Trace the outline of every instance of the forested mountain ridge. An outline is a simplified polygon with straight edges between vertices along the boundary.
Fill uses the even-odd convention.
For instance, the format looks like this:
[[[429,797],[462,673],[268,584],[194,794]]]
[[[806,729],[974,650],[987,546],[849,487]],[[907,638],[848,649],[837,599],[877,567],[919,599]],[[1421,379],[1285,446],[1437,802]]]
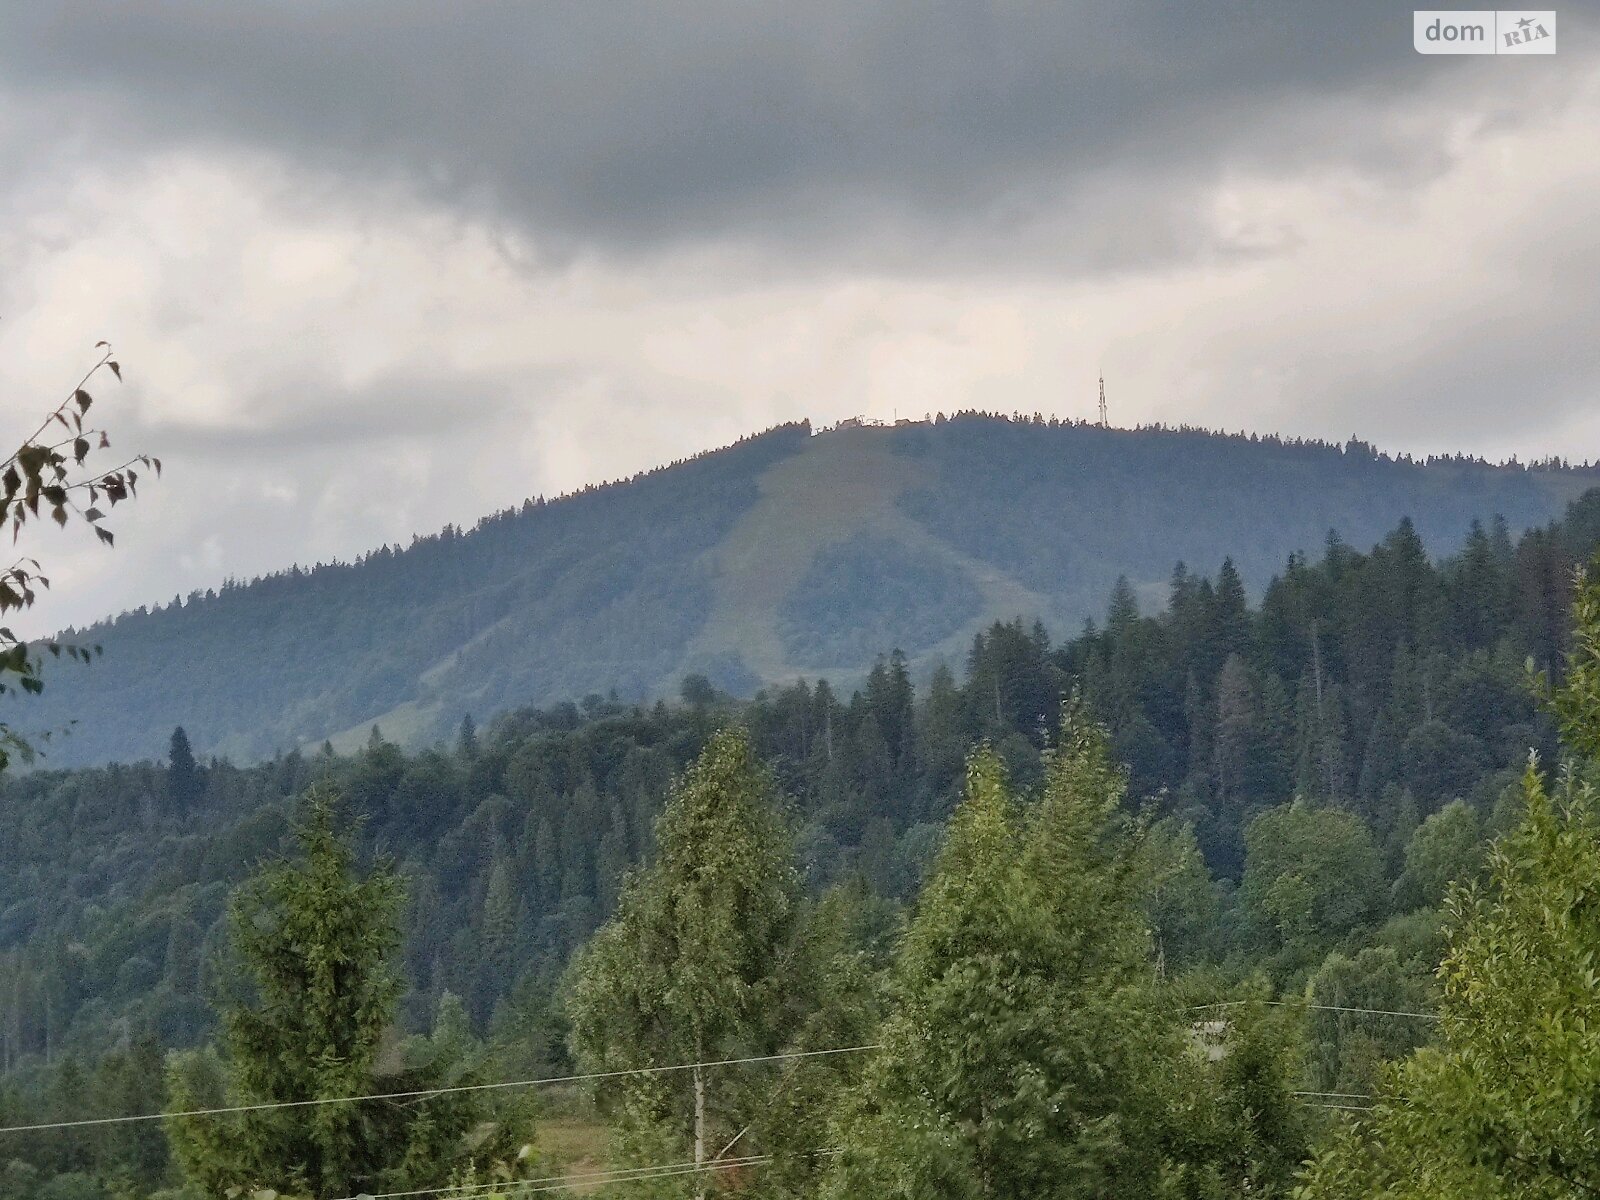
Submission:
[[[1362,443],[1328,444],[1158,428],[1132,430],[968,414],[932,422],[813,431],[791,424],[633,479],[514,509],[348,563],[300,568],[130,613],[65,637],[105,649],[89,670],[58,670],[14,718],[26,728],[76,727],[49,749],[56,765],[151,758],[175,724],[187,727],[199,753],[248,761],[327,739],[353,749],[376,722],[390,739],[416,746],[448,734],[466,712],[483,718],[516,706],[616,692],[625,702],[673,693],[684,674],[698,673],[735,695],[800,676],[859,680],[882,648],[904,649],[914,674],[963,659],[974,634],[995,620],[1024,616],[1058,630],[1076,629],[1124,574],[1146,601],[1162,601],[1174,561],[1213,564],[1230,555],[1249,590],[1258,591],[1293,551],[1318,550],[1331,530],[1364,547],[1407,515],[1430,554],[1455,549],[1473,519],[1503,517],[1512,533],[1545,522],[1600,477],[1590,468],[1391,458]]]
[[[1156,818],[1149,845],[1162,863],[1143,913],[1167,970],[1217,980],[1265,977],[1277,995],[1386,1011],[1432,1011],[1444,886],[1479,869],[1486,837],[1515,821],[1519,777],[1532,747],[1554,762],[1557,732],[1526,684],[1525,661],[1560,675],[1570,636],[1573,568],[1600,548],[1600,490],[1571,505],[1562,521],[1513,539],[1503,528],[1473,527],[1459,553],[1431,562],[1412,523],[1402,522],[1367,553],[1332,540],[1317,560],[1294,555],[1253,606],[1238,570],[1174,574],[1169,607],[1146,615],[1131,586],[1116,586],[1096,627],[1057,645],[1040,625],[994,624],[971,642],[962,679],[943,669],[916,687],[903,655],[881,655],[855,691],[797,682],[739,701],[695,687],[679,702],[638,706],[600,700],[510,711],[480,730],[464,721],[451,748],[409,753],[375,735],[354,754],[292,753],[252,767],[199,763],[176,732],[161,763],[33,772],[0,780],[0,979],[0,1117],[11,1124],[148,1110],[162,1087],[161,1048],[204,1039],[237,977],[223,914],[227,893],[284,844],[298,797],[314,780],[330,784],[359,818],[361,852],[398,861],[409,896],[403,930],[404,1028],[419,1031],[460,996],[473,1027],[493,1037],[499,1076],[560,1074],[569,1064],[559,979],[570,958],[615,911],[627,872],[656,854],[655,822],[675,777],[722,727],[742,723],[755,753],[773,771],[809,890],[846,883],[853,911],[881,933],[919,889],[963,788],[963,765],[975,744],[993,747],[1019,796],[1033,795],[1045,774],[1062,696],[1078,690],[1132,774],[1129,804]],[[1319,1016],[1309,1021],[1305,1089],[1371,1093],[1382,1064],[1418,1044],[1418,1026]],[[126,1142],[37,1134],[7,1150],[35,1171],[113,1176],[136,1154]],[[139,1169],[157,1178],[167,1162],[158,1143]],[[4,1200],[35,1194],[21,1175]]]

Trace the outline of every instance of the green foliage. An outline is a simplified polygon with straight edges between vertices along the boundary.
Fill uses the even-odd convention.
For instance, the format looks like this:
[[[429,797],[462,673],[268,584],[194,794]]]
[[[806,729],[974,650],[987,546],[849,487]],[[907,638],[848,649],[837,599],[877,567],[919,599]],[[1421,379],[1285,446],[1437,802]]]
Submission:
[[[624,695],[665,694],[691,664],[686,651],[709,609],[710,580],[702,560],[757,498],[760,472],[807,444],[806,425],[782,426],[716,453],[558,499],[536,498],[482,520],[470,531],[452,526],[407,546],[382,546],[354,561],[299,566],[250,582],[234,582],[121,615],[69,636],[105,646],[93,678],[63,679],[31,709],[40,724],[80,723],[56,753],[62,763],[96,763],[148,755],[177,724],[186,727],[199,752],[252,761],[330,737],[351,749],[377,720],[389,736],[416,746],[454,736],[465,708],[490,716],[529,702],[551,703],[611,688]]]
[[[1552,791],[1532,762],[1523,775],[1523,819],[1491,845],[1483,883],[1459,885],[1449,897],[1448,953],[1440,969],[1443,1044],[1419,1051],[1395,1071],[1373,1112],[1322,1152],[1308,1170],[1303,1194],[1310,1200],[1325,1197],[1563,1197],[1600,1191],[1600,1149],[1594,1116],[1600,1085],[1600,988],[1593,957],[1600,942],[1600,797],[1586,777],[1600,743],[1600,693],[1594,686],[1595,647],[1600,643],[1600,598],[1593,584],[1583,581],[1576,610],[1578,628],[1567,683],[1551,697],[1574,761],[1563,767]]]
[[[374,720],[410,748],[453,737],[465,708],[484,720],[522,704],[552,704],[589,693],[669,697],[684,673],[702,672],[720,689],[746,695],[764,683],[762,654],[789,634],[848,678],[897,645],[912,655],[984,611],[1007,620],[1018,612],[1075,631],[1126,574],[1140,597],[1153,599],[1177,559],[1213,567],[1232,554],[1236,587],[1215,593],[1225,608],[1214,645],[1176,674],[1179,695],[1191,667],[1209,703],[1225,655],[1235,651],[1260,675],[1239,602],[1259,594],[1289,554],[1319,545],[1330,527],[1366,547],[1406,512],[1432,554],[1456,547],[1469,520],[1501,512],[1514,531],[1547,521],[1594,479],[1587,472],[1452,460],[1425,463],[1391,460],[1368,449],[1214,435],[1195,430],[1112,431],[969,415],[928,426],[823,435],[878,438],[908,485],[854,542],[789,575],[771,572],[772,591],[751,600],[756,634],[741,630],[734,648],[702,657],[695,645],[706,629],[730,535],[758,503],[775,467],[804,475],[814,443],[808,425],[787,425],[670,468],[558,499],[535,498],[477,523],[375,550],[353,563],[310,564],[123,614],[80,634],[108,655],[92,677],[64,678],[30,710],[42,726],[81,723],[56,752],[64,765],[131,760],[152,753],[176,724],[186,727],[199,753],[252,761],[330,737],[349,750]],[[1321,619],[1331,669],[1346,636],[1362,643],[1351,667],[1387,676],[1390,631],[1420,632],[1408,611],[1418,598],[1442,595],[1426,624],[1476,646],[1505,631],[1508,615],[1533,631],[1518,651],[1548,665],[1566,615],[1537,589],[1511,585],[1496,542],[1486,538],[1484,554],[1442,589],[1379,586],[1378,574],[1432,567],[1394,552],[1371,578],[1351,576],[1334,606],[1318,596],[1305,615]],[[1549,539],[1514,570],[1531,581],[1568,550]],[[1374,713],[1328,710],[1323,719],[1366,739]],[[800,514],[797,536],[830,541],[826,516]],[[1175,754],[1163,704],[1145,711]],[[1366,625],[1329,618],[1345,604],[1361,604]],[[1363,710],[1368,691],[1358,689],[1340,702]],[[1263,690],[1252,710],[1270,713],[1274,698]],[[1133,732],[1107,708],[1116,739]],[[1458,603],[1469,588],[1484,602]]]
[[[736,1057],[772,1043],[780,997],[779,951],[788,939],[797,910],[799,879],[770,781],[742,730],[715,733],[675,787],[656,828],[656,860],[626,881],[614,918],[602,927],[574,965],[571,1001],[572,1041],[580,1062],[589,1070],[610,1071]],[[678,1147],[679,1161],[696,1132],[696,1088],[705,1085],[718,1129],[742,1124],[723,1109],[720,1085],[699,1071],[626,1078],[602,1086],[602,1100],[632,1144],[642,1137],[654,1147],[664,1140]]]
[[[1484,773],[1488,763],[1488,755],[1481,742],[1470,734],[1454,729],[1442,720],[1429,720],[1413,729],[1401,743],[1402,781],[1413,794],[1429,804],[1441,803],[1464,796]]]
[[[782,1002],[772,1024],[778,1035],[768,1044],[777,1051],[816,1051],[867,1045],[875,1040],[884,1005],[884,980],[894,937],[901,931],[897,907],[874,895],[860,878],[830,888],[822,897],[803,906],[791,938],[780,955]],[[856,1053],[792,1060],[752,1072],[729,1074],[724,1085],[733,1091],[733,1106],[748,1116],[748,1132],[738,1143],[740,1148],[756,1147],[775,1158],[761,1169],[759,1185],[764,1196],[812,1200],[818,1195],[830,1160],[814,1152],[831,1145],[830,1130],[841,1092],[857,1077],[862,1062]]]
[[[1565,772],[1553,797],[1531,767],[1525,779],[1526,814],[1521,825],[1491,848],[1486,885],[1461,889],[1452,899],[1450,950],[1441,969],[1443,1045],[1420,1051],[1397,1070],[1372,1115],[1319,1156],[1307,1175],[1306,1197],[1564,1197],[1600,1189],[1600,1147],[1595,1146],[1592,1106],[1600,1088],[1600,1048],[1594,1031],[1600,1018],[1600,991],[1593,968],[1594,946],[1600,943],[1600,919],[1589,897],[1600,882],[1600,817],[1592,789]]]
[[[723,720],[747,724],[749,764],[765,763],[795,829],[789,915],[769,932],[766,965],[737,1028],[720,1036],[736,1054],[870,1042],[889,998],[879,972],[899,900],[914,897],[939,857],[947,816],[962,795],[965,749],[986,737],[1005,768],[1021,895],[1064,908],[1053,929],[999,906],[994,922],[1041,960],[1069,953],[1067,933],[1093,923],[1114,948],[1124,925],[1055,877],[1100,872],[1108,859],[1069,821],[1054,857],[1092,865],[1048,873],[1027,843],[1064,754],[1086,771],[1079,792],[1117,791],[1111,759],[1124,760],[1145,813],[1131,842],[1117,816],[1101,831],[1130,873],[1112,908],[1132,914],[1135,989],[1155,1016],[1221,997],[1293,998],[1377,1008],[1430,1009],[1441,942],[1433,901],[1448,877],[1477,867],[1472,829],[1505,830],[1518,816],[1498,800],[1530,746],[1552,734],[1514,687],[1526,651],[1547,663],[1567,620],[1552,608],[1587,509],[1567,526],[1512,542],[1505,529],[1474,539],[1465,557],[1432,565],[1404,527],[1367,555],[1333,542],[1318,565],[1295,558],[1253,612],[1238,570],[1207,579],[1177,571],[1169,610],[1141,617],[1135,589],[1119,588],[1104,625],[1056,647],[1039,624],[998,624],[974,638],[962,683],[946,669],[917,690],[904,655],[883,655],[854,692],[798,682],[738,703],[707,681],[688,704],[633,706],[606,699],[512,712],[442,749],[413,754],[378,736],[355,754],[283,755],[254,767],[195,763],[190,800],[167,763],[13,775],[1,782],[0,837],[9,848],[0,896],[0,1108],[9,1122],[145,1111],[164,1086],[154,1064],[112,1070],[124,1043],[193,1047],[213,1031],[208,994],[239,997],[222,902],[250,864],[280,852],[296,795],[320,778],[369,816],[350,846],[357,862],[381,848],[399,857],[411,893],[395,960],[405,987],[372,1067],[374,1079],[434,1081],[569,1072],[562,968],[602,923],[623,921],[625,895],[663,861],[656,823],[672,775],[690,766]],[[1246,1019],[1230,1020],[1227,1057],[1213,1064],[1189,1055],[1181,1017],[1154,1031],[1156,1078],[1128,1084],[1160,1185],[1186,1197],[1271,1193],[1306,1135],[1279,1118],[1304,1109],[1295,1089],[1365,1092],[1424,1036],[1396,1019],[1314,1012],[1304,1017],[1308,1053],[1282,1028],[1265,1056],[1245,1056]],[[858,1064],[846,1056],[707,1073],[711,1153],[729,1139],[778,1157],[740,1184],[787,1196],[815,1196],[828,1165],[807,1153],[832,1142],[826,1124]],[[43,1180],[75,1172],[113,1189],[171,1182],[163,1143],[38,1137],[14,1151]],[[621,1162],[683,1159],[692,1082],[681,1078],[613,1093]],[[1110,728],[1105,747],[1052,751],[1044,734],[1062,693],[1077,684]],[[449,1176],[515,1170],[526,1116],[496,1112],[493,1135]],[[1470,740],[1477,756],[1455,784],[1411,792],[1441,761],[1411,754],[1443,728]],[[438,1162],[461,1161],[448,1107],[428,1102],[438,1127],[395,1136]],[[200,1056],[182,1067],[192,1095],[226,1098],[235,1086],[225,1059]],[[641,1019],[633,1034],[640,1062],[687,1061],[681,1025],[665,1041]],[[668,945],[666,908],[633,904],[638,945]],[[677,839],[674,859],[698,867],[703,839]],[[958,1174],[970,1151],[937,1140],[930,1144]],[[657,1016],[675,980],[645,973]],[[1156,981],[1199,967],[1186,999]],[[1237,980],[1259,972],[1283,992],[1239,989]],[[1248,1086],[1228,1073],[1250,1060],[1261,1067]]]
[[[1222,899],[1199,850],[1192,827],[1177,825],[1169,819],[1153,827],[1142,843],[1145,885],[1144,910],[1154,940],[1161,970],[1179,971],[1198,962],[1221,956],[1224,940]]]
[[[1442,904],[1452,882],[1470,880],[1483,858],[1483,834],[1476,812],[1463,801],[1456,800],[1428,817],[1414,833],[1406,847],[1404,871],[1394,885],[1395,907],[1400,911],[1421,906],[1436,907]]]
[[[1350,956],[1338,951],[1331,952],[1309,979],[1304,992],[1309,1003],[1320,1007],[1306,1013],[1311,1055],[1308,1088],[1337,1097],[1359,1101],[1380,1087],[1385,1064],[1402,1058],[1434,1037],[1432,973],[1438,958],[1430,954],[1422,965],[1406,961],[1392,945],[1365,946]],[[1416,1013],[1420,1016],[1392,1016],[1397,1013]]]
[[[1239,892],[1241,915],[1263,951],[1282,952],[1285,969],[1301,963],[1330,942],[1382,913],[1382,860],[1365,826],[1352,812],[1329,808],[1315,808],[1301,800],[1262,813],[1246,830],[1246,865]]]
[[[1305,1101],[1294,1093],[1300,1085],[1304,1054],[1302,1030],[1293,1011],[1258,1004],[1260,989],[1249,985],[1228,1007],[1196,1012],[1201,1019],[1189,1028],[1189,1052],[1165,1062],[1158,1084],[1167,1108],[1163,1140],[1164,1174],[1157,1194],[1187,1200],[1230,1200],[1242,1196],[1285,1197],[1312,1141],[1314,1123]]]
[[[250,769],[218,763],[198,772],[203,792],[188,808],[174,803],[170,770],[149,764],[11,776],[1,782],[0,831],[13,867],[0,875],[0,967],[16,984],[0,990],[0,1067],[42,1063],[47,1047],[100,1055],[118,1039],[124,1019],[174,1045],[195,1045],[212,1023],[201,985],[221,975],[221,902],[249,862],[277,851],[291,796],[324,775],[369,816],[363,839],[392,848],[415,883],[405,950],[408,1027],[422,1026],[447,988],[463,996],[480,1029],[513,992],[534,998],[516,1020],[544,1011],[564,960],[611,911],[619,877],[649,853],[665,780],[694,757],[717,720],[738,715],[795,804],[802,863],[815,889],[860,873],[883,895],[914,895],[959,790],[965,747],[990,736],[1023,787],[1039,778],[1041,737],[1063,690],[1080,680],[1142,796],[1165,790],[1156,810],[1193,829],[1207,868],[1223,877],[1218,922],[1199,915],[1209,906],[1197,863],[1156,888],[1149,911],[1172,971],[1196,954],[1225,953],[1235,923],[1225,884],[1242,871],[1242,822],[1286,798],[1282,761],[1362,763],[1359,790],[1345,771],[1347,801],[1385,847],[1388,877],[1404,872],[1406,846],[1424,812],[1399,792],[1399,744],[1426,707],[1492,748],[1491,768],[1471,789],[1474,809],[1493,805],[1509,767],[1546,738],[1527,701],[1505,699],[1524,648],[1541,640],[1542,606],[1479,630],[1498,629],[1493,653],[1470,644],[1431,656],[1427,688],[1410,651],[1384,660],[1374,628],[1416,628],[1416,615],[1385,615],[1391,560],[1334,545],[1318,567],[1294,561],[1241,633],[1235,601],[1225,607],[1211,582],[1180,571],[1169,612],[1141,618],[1124,602],[1114,622],[1059,647],[1021,622],[996,626],[974,639],[964,683],[946,670],[913,695],[905,663],[887,657],[855,695],[797,683],[736,707],[713,692],[700,708],[598,704],[515,711],[477,734],[471,752],[408,754],[386,740],[348,757],[287,755]],[[1248,702],[1225,713],[1205,680],[1223,672],[1222,644],[1248,643]],[[1560,573],[1568,540],[1538,534],[1517,547],[1515,572]],[[1221,806],[1215,748],[1222,718],[1245,756]],[[559,1018],[539,1015],[540,1070],[566,1067]],[[1492,559],[1496,592],[1511,592],[1515,577],[1509,541]],[[1430,585],[1471,611],[1472,597],[1451,592],[1458,567],[1446,561]],[[498,859],[516,904],[484,905]],[[1330,947],[1317,944],[1295,961],[1309,971]],[[1398,715],[1368,722],[1355,698]],[[1287,721],[1275,716],[1275,691],[1293,699]],[[1322,682],[1324,718],[1315,723],[1317,680]]]
[[[203,773],[195,760],[190,742],[183,728],[179,726],[173,732],[169,747],[168,762],[167,796],[170,803],[177,812],[188,812],[203,797],[204,791]]]
[[[1571,650],[1567,656],[1565,680],[1560,688],[1550,693],[1548,676],[1542,678],[1548,705],[1558,720],[1563,743],[1573,755],[1587,762],[1600,762],[1600,650],[1600,582],[1595,581],[1584,568],[1575,570],[1574,616]]]
[[[161,461],[141,454],[113,468],[86,468],[90,456],[111,446],[107,432],[86,419],[94,400],[85,387],[104,369],[121,381],[121,368],[107,342],[95,346],[98,358],[70,394],[46,415],[40,426],[0,463],[0,530],[10,527],[13,546],[41,518],[41,508],[58,526],[66,527],[74,516],[92,528],[101,543],[110,546],[115,542],[99,503],[112,507],[136,495],[140,468],[160,474]],[[17,637],[10,628],[0,627],[0,694],[17,691],[38,696],[43,690],[43,653],[88,663],[100,647],[86,648],[73,641],[46,640],[34,646]],[[0,617],[32,608],[39,589],[51,587],[37,559],[24,555],[0,572]],[[55,729],[24,737],[10,722],[0,721],[0,771],[6,767],[14,754],[31,763],[38,750],[36,743],[49,739]]]
[[[270,863],[234,895],[230,912],[234,951],[250,986],[251,1000],[224,1010],[221,1056],[204,1053],[177,1059],[170,1073],[173,1101],[179,1109],[305,1101],[322,1103],[215,1117],[182,1117],[171,1122],[175,1151],[189,1179],[214,1195],[238,1188],[328,1196],[350,1194],[376,1185],[442,1183],[474,1118],[470,1107],[447,1099],[416,1106],[390,1101],[329,1101],[336,1098],[427,1086],[415,1073],[379,1071],[379,1053],[402,988],[390,965],[400,940],[397,919],[403,900],[399,877],[381,863],[364,877],[356,875],[354,850],[337,828],[333,795],[314,788],[306,797],[304,819],[296,831],[301,858]]]
[[[868,662],[885,646],[895,646],[914,655],[955,634],[981,613],[983,597],[978,587],[960,568],[935,553],[880,536],[859,533],[818,553],[803,577],[777,609],[777,627],[791,661],[850,669]]]
[[[1176,560],[1215,564],[1232,554],[1237,572],[1251,588],[1262,586],[1290,551],[1320,545],[1331,527],[1359,546],[1378,540],[1400,514],[1410,514],[1421,540],[1432,549],[1457,544],[1471,515],[1503,514],[1515,529],[1546,520],[1539,498],[1554,478],[1541,471],[1497,468],[1462,458],[1420,462],[1393,459],[1358,441],[1342,446],[1265,437],[1222,437],[1194,429],[1105,430],[1064,421],[1007,421],[970,413],[904,432],[904,453],[915,456],[928,481],[901,500],[902,509],[959,550],[1009,573],[1075,618],[1097,611],[1121,574],[1137,582],[1163,580]]]
[[[1044,799],[1025,817],[1018,812],[995,754],[983,750],[969,765],[966,799],[956,813],[933,875],[925,887],[896,963],[893,1009],[863,1083],[836,1122],[845,1150],[830,1179],[829,1196],[999,1196],[1144,1194],[1159,1175],[1161,1165],[1150,1144],[1161,1117],[1149,1080],[1161,1052],[1171,1053],[1139,982],[1148,946],[1137,903],[1137,875],[1116,815],[1122,788],[1099,733],[1069,721],[1062,749],[1051,757]]]

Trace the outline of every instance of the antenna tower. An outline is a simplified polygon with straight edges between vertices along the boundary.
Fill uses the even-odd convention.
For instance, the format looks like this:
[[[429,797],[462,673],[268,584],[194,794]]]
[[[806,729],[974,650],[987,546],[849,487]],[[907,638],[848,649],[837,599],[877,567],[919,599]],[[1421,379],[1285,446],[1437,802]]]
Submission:
[[[1103,374],[1099,377],[1099,426],[1106,427],[1108,423],[1107,414],[1107,406]]]

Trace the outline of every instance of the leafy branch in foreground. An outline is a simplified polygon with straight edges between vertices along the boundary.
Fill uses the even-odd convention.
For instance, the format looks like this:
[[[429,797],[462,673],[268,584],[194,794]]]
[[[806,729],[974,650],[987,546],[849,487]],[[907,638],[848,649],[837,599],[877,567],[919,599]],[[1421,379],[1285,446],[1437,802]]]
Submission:
[[[23,533],[45,516],[64,528],[75,518],[90,526],[101,543],[114,545],[114,534],[104,526],[105,513],[98,505],[114,506],[137,495],[140,468],[161,475],[161,460],[141,453],[105,470],[90,461],[96,453],[112,447],[107,430],[87,419],[95,400],[87,388],[97,375],[109,371],[120,383],[122,370],[108,342],[96,343],[99,357],[65,399],[44,417],[39,426],[0,465],[0,531],[9,523],[14,546],[20,543]],[[87,663],[98,650],[49,640],[32,644],[18,637],[9,627],[0,626],[0,693],[17,690],[34,695],[43,690],[43,653]],[[51,586],[37,558],[23,554],[0,572],[0,615],[32,608],[39,590]],[[33,745],[5,722],[0,722],[0,770],[17,754],[29,760],[35,752]]]

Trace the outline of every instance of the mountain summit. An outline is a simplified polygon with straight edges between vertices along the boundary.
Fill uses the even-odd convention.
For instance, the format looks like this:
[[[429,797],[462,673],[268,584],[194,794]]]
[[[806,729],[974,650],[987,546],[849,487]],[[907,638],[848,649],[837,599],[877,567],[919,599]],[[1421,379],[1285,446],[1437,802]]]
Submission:
[[[447,734],[467,712],[481,718],[510,707],[612,692],[627,700],[671,695],[689,672],[735,693],[803,675],[851,682],[884,650],[903,649],[915,669],[962,660],[975,632],[994,620],[1021,617],[1068,631],[1099,612],[1120,575],[1147,605],[1159,605],[1176,562],[1209,573],[1229,554],[1247,585],[1259,589],[1293,553],[1319,551],[1331,533],[1365,547],[1408,516],[1431,554],[1453,551],[1476,519],[1521,529],[1550,520],[1600,477],[1594,469],[1389,457],[1358,441],[1343,445],[1163,428],[1131,429],[974,415],[889,426],[852,422],[816,433],[808,423],[787,425],[638,477],[514,509],[345,564],[294,569],[63,635],[105,649],[89,669],[57,669],[17,722],[37,729],[79,723],[49,749],[52,765],[155,757],[180,723],[201,752],[246,760],[329,739],[350,744],[378,724],[388,738],[417,744]]]

